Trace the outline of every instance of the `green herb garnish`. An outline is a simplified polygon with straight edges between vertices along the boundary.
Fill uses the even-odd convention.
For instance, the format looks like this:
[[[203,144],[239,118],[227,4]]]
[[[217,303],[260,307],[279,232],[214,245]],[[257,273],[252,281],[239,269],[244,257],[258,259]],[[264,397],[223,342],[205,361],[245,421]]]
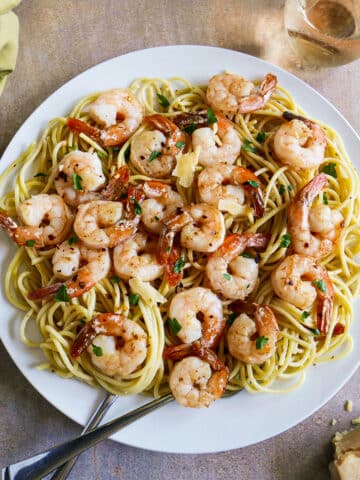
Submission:
[[[113,148],[112,146],[112,150],[115,154],[116,153],[120,151],[120,147],[118,146],[114,146]],[[129,145],[128,150],[130,147]]]
[[[259,188],[259,183],[253,180],[248,180],[246,183],[250,185],[255,188]]]
[[[316,328],[312,329],[314,328],[309,328],[309,329],[313,334],[318,336],[321,335],[321,331],[320,333],[319,329]]]
[[[224,273],[223,275],[225,279],[229,280],[230,282],[231,278],[231,275],[228,273]]]
[[[182,257],[180,257],[175,261],[173,269],[174,273],[181,273],[181,270],[184,268],[185,264],[185,259]]]
[[[179,141],[180,142],[176,142],[176,144],[175,144],[177,148],[181,149],[183,146],[184,148],[185,142]]]
[[[292,184],[289,184],[287,188],[289,192],[293,190],[294,188]]]
[[[323,203],[326,205],[328,205],[329,201],[328,203],[328,198],[326,194],[327,193],[323,193]]]
[[[114,276],[110,277],[110,280],[114,283],[118,284],[120,280],[121,279],[117,276]]]
[[[107,157],[107,155],[101,151],[97,151],[97,154],[100,159],[106,159]]]
[[[336,163],[329,163],[322,168],[322,172],[328,175],[334,177],[332,178],[337,178]]]
[[[243,252],[243,253],[239,255],[245,258],[249,258],[253,259],[254,258],[252,254],[251,256],[251,254],[247,252]]]
[[[285,248],[289,247],[289,246],[291,243],[291,235],[289,234],[285,234],[281,236],[280,247]]]
[[[320,280],[315,280],[313,281],[313,285],[318,288],[321,292],[325,293],[326,291],[326,285],[324,280],[322,279]]]
[[[75,173],[72,176],[74,188],[79,191],[83,190],[82,183],[81,185],[82,180],[83,180],[81,176]]]
[[[156,221],[160,221],[160,218],[158,216],[154,216],[154,220]]]
[[[138,294],[130,294],[129,297],[129,303],[134,306],[138,305],[140,299],[140,295]]]
[[[243,144],[242,147],[243,150],[246,151],[254,153],[257,153],[257,148],[247,139],[245,139]]]
[[[35,179],[37,177],[45,177],[48,175],[42,172],[39,172],[34,175]]]
[[[191,123],[191,124],[185,127],[184,130],[184,131],[190,135],[193,133],[196,128],[196,127],[195,123]]]
[[[161,152],[157,151],[153,151],[153,153],[152,151],[149,157],[148,162],[152,162],[154,160],[158,157],[161,156]]]
[[[34,240],[27,240],[26,242],[26,246],[31,247],[33,247],[36,243],[36,241]]]
[[[279,194],[281,195],[285,193],[286,189],[285,185],[281,184],[279,188]]]
[[[232,312],[228,317],[227,319],[227,323],[230,325],[232,325],[236,318],[237,318],[238,314],[236,312]]]
[[[99,357],[103,356],[103,352],[101,347],[94,344],[92,344],[92,348],[93,352],[95,355],[95,356]]]
[[[210,126],[211,125],[217,122],[217,118],[214,112],[210,107],[207,112],[207,122]]]
[[[73,236],[68,239],[68,243],[70,246],[74,244],[74,243],[78,243],[78,238],[75,236]]]
[[[166,108],[170,106],[170,103],[167,98],[163,95],[158,93],[157,95],[160,105]]]
[[[87,322],[83,319],[81,319],[79,320],[80,324],[84,324]]]
[[[256,141],[258,141],[260,143],[264,143],[264,142],[266,138],[266,133],[264,132],[259,132],[256,137]]]
[[[301,320],[303,321],[310,316],[310,313],[307,311],[303,311],[301,315]]]
[[[268,342],[269,341],[268,337],[265,336],[261,336],[256,339],[256,349],[259,350],[263,349]]]
[[[134,211],[135,215],[141,215],[142,213],[142,208],[139,202],[133,197],[130,199],[133,201],[134,205]]]
[[[62,302],[68,302],[70,299],[69,295],[68,295],[66,286],[65,285],[61,285],[61,286],[54,297],[55,301]]]
[[[166,248],[166,253],[169,253],[171,251],[171,247],[169,246],[167,247]]]
[[[179,333],[182,328],[181,324],[180,324],[176,318],[171,318],[169,317],[167,321],[168,321],[169,326],[173,333],[176,335]]]

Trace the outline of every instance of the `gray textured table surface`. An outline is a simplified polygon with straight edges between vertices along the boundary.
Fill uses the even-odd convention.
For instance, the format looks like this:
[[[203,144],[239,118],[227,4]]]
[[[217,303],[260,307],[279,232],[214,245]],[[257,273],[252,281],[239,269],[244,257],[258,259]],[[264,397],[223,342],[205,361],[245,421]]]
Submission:
[[[282,0],[212,0],[184,1],[158,0],[124,1],[106,0],[24,0],[17,10],[21,26],[20,50],[16,71],[11,77],[0,100],[0,155],[20,125],[38,104],[63,83],[86,68],[106,59],[134,50],[158,45],[181,44],[206,44],[244,51],[269,60],[292,71],[312,85],[333,103],[359,132],[360,126],[357,104],[360,92],[360,62],[328,71],[303,71],[296,66],[296,59],[286,44],[282,26]],[[149,452],[106,441],[82,455],[71,476],[75,480],[141,479],[214,480],[246,479],[251,480],[324,480],[328,478],[327,466],[331,453],[329,441],[336,430],[349,428],[351,418],[360,415],[359,380],[358,371],[342,390],[325,406],[304,422],[277,437],[253,446],[239,450],[209,455],[172,455]],[[0,466],[8,464],[76,435],[81,428],[53,408],[32,388],[18,371],[1,345],[0,347]],[[344,409],[345,399],[353,399],[354,411],[348,414]],[[336,426],[329,425],[333,417],[339,421]]]

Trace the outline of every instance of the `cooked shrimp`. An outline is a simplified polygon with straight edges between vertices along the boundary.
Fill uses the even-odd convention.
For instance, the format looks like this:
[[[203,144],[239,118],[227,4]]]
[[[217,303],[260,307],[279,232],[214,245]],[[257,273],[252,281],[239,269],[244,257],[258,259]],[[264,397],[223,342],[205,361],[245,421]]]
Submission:
[[[200,152],[198,161],[200,165],[207,166],[217,165],[219,163],[224,163],[233,164],[239,156],[242,144],[239,136],[237,132],[230,121],[218,112],[216,112],[217,122],[217,135],[222,143],[219,147],[216,140],[216,135],[213,129],[209,127],[197,128],[192,134],[192,140],[193,148],[195,149],[199,147]]]
[[[287,119],[292,119],[284,124],[276,131],[274,138],[274,151],[277,157],[280,161],[294,170],[309,169],[317,168],[324,160],[325,149],[327,144],[325,133],[316,123],[299,116],[293,115],[289,112],[286,112],[282,115]]]
[[[223,314],[222,303],[218,297],[209,289],[201,287],[195,287],[179,293],[172,298],[169,308],[168,314],[169,318],[176,318],[177,322],[181,325],[181,329],[177,335],[182,342],[189,343],[200,339],[203,346],[210,348],[215,348],[219,342],[225,326],[225,322]]]
[[[320,174],[315,177],[304,187],[300,190],[290,203],[288,211],[288,227],[291,238],[291,244],[294,252],[318,258],[327,255],[333,250],[340,233],[343,217],[339,211],[331,209],[329,206],[321,204],[311,207],[313,201],[327,183],[327,179],[325,174]]]
[[[219,210],[212,206],[204,203],[200,203],[198,204],[194,204],[184,208],[189,217],[189,222],[185,224],[181,230],[180,238],[180,242],[183,247],[191,249],[198,252],[210,253],[215,251],[222,243],[225,237],[225,227],[223,215]]]
[[[221,201],[228,200],[236,205],[243,206],[245,202],[244,192],[248,195],[252,204],[256,216],[261,217],[264,212],[264,205],[262,192],[258,177],[250,170],[242,166],[220,165],[211,167],[207,167],[199,174],[198,181],[198,187],[201,200],[222,210],[227,210],[227,207],[221,207]]]
[[[145,233],[139,232],[132,237],[122,243],[115,248],[113,254],[114,269],[116,274],[121,278],[127,280],[131,278],[136,278],[143,281],[151,281],[162,276],[165,267],[157,261],[156,252],[156,244],[152,246],[149,240],[149,235]]]
[[[115,89],[102,93],[89,107],[89,114],[92,119],[102,127],[102,129],[92,126],[78,119],[68,117],[67,124],[70,130],[77,132],[84,133],[99,143],[106,147],[117,146],[123,144],[139,127],[143,119],[144,113],[144,109],[129,89]]]
[[[269,306],[253,303],[249,303],[239,300],[233,304],[230,308],[240,315],[234,320],[227,333],[227,343],[229,351],[232,356],[245,363],[250,364],[261,364],[274,355],[276,347],[277,339],[279,328],[274,314]],[[253,338],[256,334],[256,339]]]
[[[63,198],[66,203],[72,206],[76,206],[82,203],[97,199],[95,192],[101,189],[105,184],[106,178],[102,170],[102,165],[99,157],[95,154],[76,150],[69,153],[65,156],[58,165],[56,170],[54,182],[57,193]]]
[[[227,236],[223,244],[210,257],[206,266],[206,274],[212,288],[215,292],[220,294],[229,299],[244,299],[253,291],[256,285],[258,276],[258,265],[254,259],[240,256],[247,247],[263,248],[267,245],[268,239],[266,235],[258,233],[258,234],[245,233],[243,234],[232,234]]]
[[[182,358],[174,367],[169,376],[169,384],[172,392],[177,402],[183,406],[196,408],[207,407],[214,401],[221,397],[225,390],[228,381],[229,371],[222,361],[218,358],[214,352],[201,346],[197,341],[194,344],[190,345],[188,351],[183,351],[172,356],[166,357],[175,359]],[[195,356],[187,356],[183,358],[184,355],[197,355]]]
[[[176,155],[180,153],[183,149],[185,144],[185,135],[169,118],[156,114],[146,117],[146,122],[155,129],[153,131],[146,130],[135,136],[131,143],[130,159],[133,165],[142,173],[155,178],[165,178],[169,177],[176,164]]]
[[[136,222],[127,220],[123,218],[123,208],[121,202],[117,202],[98,200],[79,205],[74,224],[74,229],[76,234],[89,248],[114,247],[134,234],[136,230]]]
[[[284,300],[303,310],[311,307],[317,298],[317,327],[322,333],[326,334],[330,325],[333,307],[334,295],[334,289],[327,271],[325,268],[318,264],[314,258],[303,255],[295,254],[285,258],[277,267],[274,271],[271,277],[272,285],[276,294]]]
[[[252,82],[239,75],[226,73],[224,74],[218,74],[212,77],[209,82],[206,94],[207,102],[214,108],[226,114],[234,114],[239,113],[243,114],[255,111],[264,107],[271,97],[277,86],[277,77],[268,73],[258,89]]]
[[[103,313],[97,315],[82,328],[72,344],[70,354],[75,361],[86,349],[92,363],[98,370],[106,375],[117,378],[122,378],[126,377],[138,369],[145,360],[147,353],[147,335],[143,328],[135,322],[119,314],[111,313]]]
[[[107,248],[91,249],[82,244],[74,244],[68,248],[64,242],[56,253],[53,258],[53,268],[55,276],[64,279],[71,276],[67,281],[62,283],[58,282],[54,284],[35,290],[28,295],[31,300],[45,300],[52,299],[62,288],[69,298],[75,298],[90,290],[97,283],[108,275],[111,267],[111,260],[109,252]]]
[[[162,221],[163,219],[172,215],[178,208],[183,207],[183,201],[181,196],[168,185],[157,181],[144,182],[143,189],[147,199],[142,202],[142,213],[141,220],[149,231],[160,235],[163,226]]]
[[[17,207],[17,213],[21,221],[24,225],[18,226],[16,222],[4,213],[0,211],[0,227],[4,229],[13,241],[19,245],[26,245],[38,248],[50,245],[55,245],[63,241],[66,237],[71,228],[73,217],[71,212],[60,196],[54,194],[50,195],[46,194],[38,194],[26,200]]]

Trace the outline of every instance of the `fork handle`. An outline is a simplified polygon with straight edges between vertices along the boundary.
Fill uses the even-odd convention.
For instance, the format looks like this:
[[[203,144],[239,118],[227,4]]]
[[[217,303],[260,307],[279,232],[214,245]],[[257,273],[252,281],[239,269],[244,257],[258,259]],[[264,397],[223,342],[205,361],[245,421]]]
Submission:
[[[55,469],[63,464],[73,457],[78,455],[83,451],[93,446],[97,443],[107,438],[119,430],[140,418],[166,404],[174,400],[172,394],[167,395],[152,401],[109,422],[100,427],[89,432],[34,456],[6,467],[2,471],[1,480],[38,480],[45,476]]]
[[[94,412],[86,424],[81,434],[82,435],[93,429],[97,427],[109,409],[118,397],[119,396],[107,393]],[[63,465],[57,469],[53,475],[50,480],[65,480],[68,476],[75,464],[77,460],[78,456],[74,456],[73,458],[69,460]]]

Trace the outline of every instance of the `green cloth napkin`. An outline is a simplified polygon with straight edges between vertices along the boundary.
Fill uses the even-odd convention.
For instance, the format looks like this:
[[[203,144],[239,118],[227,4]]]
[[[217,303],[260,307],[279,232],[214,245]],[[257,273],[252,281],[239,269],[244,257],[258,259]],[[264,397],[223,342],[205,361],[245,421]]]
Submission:
[[[0,96],[2,92],[8,75],[14,70],[17,58],[19,37],[19,24],[17,15],[10,10],[18,5],[21,0],[0,0]]]

